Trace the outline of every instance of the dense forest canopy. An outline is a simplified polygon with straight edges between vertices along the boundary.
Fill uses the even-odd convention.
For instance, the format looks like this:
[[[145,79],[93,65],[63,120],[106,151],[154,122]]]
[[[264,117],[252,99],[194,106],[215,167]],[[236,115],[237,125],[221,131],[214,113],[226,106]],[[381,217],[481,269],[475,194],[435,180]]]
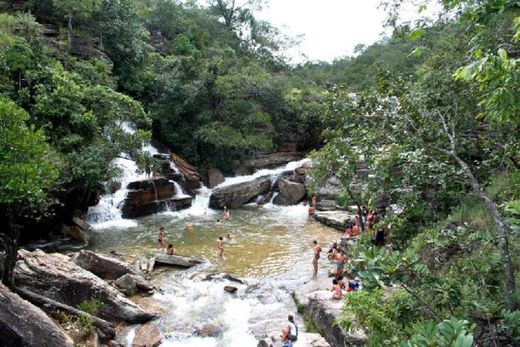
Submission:
[[[152,159],[140,149],[151,137],[204,171],[214,166],[229,174],[235,161],[274,151],[282,144],[296,144],[300,151],[313,151],[315,184],[319,186],[332,176],[340,180],[345,194],[340,203],[385,210],[381,225],[390,229],[393,250],[370,248],[368,239],[360,239],[350,256],[359,260],[357,268],[368,290],[353,295],[347,304],[344,326],[359,325],[369,332],[370,345],[377,346],[405,341],[404,346],[428,346],[513,345],[519,342],[518,281],[520,213],[520,68],[520,2],[511,0],[442,0],[445,11],[435,22],[421,22],[417,25],[398,25],[396,18],[403,0],[386,1],[392,34],[367,47],[358,46],[355,57],[290,66],[284,59],[284,47],[292,43],[273,26],[254,17],[263,1],[210,0],[204,7],[193,1],[149,0],[0,0],[0,206],[3,232],[0,236],[0,248],[15,251],[20,232],[47,230],[54,220],[69,218],[71,210],[88,208],[119,173],[111,162],[123,152],[135,158],[143,171],[151,171]],[[391,283],[400,287],[389,295],[382,290]],[[368,168],[370,175],[358,175],[359,162]],[[13,274],[3,271],[4,282],[9,283]],[[384,208],[397,205],[398,214]],[[136,132],[124,130],[130,125]]]

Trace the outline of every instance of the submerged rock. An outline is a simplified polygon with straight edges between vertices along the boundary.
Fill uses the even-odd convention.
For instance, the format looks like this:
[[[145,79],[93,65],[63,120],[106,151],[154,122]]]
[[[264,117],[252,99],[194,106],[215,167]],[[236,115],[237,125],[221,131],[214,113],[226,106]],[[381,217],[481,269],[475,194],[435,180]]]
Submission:
[[[224,287],[224,291],[225,291],[229,293],[234,294],[238,289],[237,287],[231,286],[226,286]]]
[[[188,268],[198,265],[202,263],[202,261],[187,257],[176,255],[157,254],[155,258],[155,265],[166,265],[179,267]]]
[[[155,317],[122,296],[117,290],[95,275],[77,265],[66,256],[59,254],[47,254],[40,250],[32,251],[20,250],[18,253],[21,259],[17,261],[14,272],[17,286],[27,290],[73,307],[77,307],[81,303],[96,299],[101,301],[103,305],[96,315],[108,321],[125,321],[131,323],[145,322]]]
[[[222,334],[222,333],[224,329],[222,325],[221,324],[213,323],[214,322],[205,324],[201,327],[196,329],[194,332],[195,335],[203,337],[216,337]]]
[[[62,328],[55,323],[40,309],[9,290],[7,287],[0,283],[0,346],[11,347],[26,346],[30,347],[51,346],[73,346],[73,342],[71,338],[65,334]]]

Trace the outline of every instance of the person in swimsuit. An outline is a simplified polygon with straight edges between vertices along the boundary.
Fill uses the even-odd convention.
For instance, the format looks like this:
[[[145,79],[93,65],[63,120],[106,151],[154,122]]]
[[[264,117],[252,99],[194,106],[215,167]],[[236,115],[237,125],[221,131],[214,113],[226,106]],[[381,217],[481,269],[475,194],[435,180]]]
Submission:
[[[343,249],[340,249],[339,253],[337,255],[335,260],[336,262],[336,272],[335,277],[338,278],[342,276],[343,274],[344,266],[346,262],[347,258],[347,257]]]
[[[228,208],[226,207],[228,206],[224,206],[223,219],[224,221],[228,221],[230,218],[230,213]]]
[[[160,227],[158,237],[158,241],[160,246],[160,250],[162,250],[166,248],[166,244],[164,242],[164,228],[162,227]]]
[[[221,221],[219,220],[221,219],[217,219],[215,223],[216,228],[217,227],[221,227],[222,225]]]
[[[166,252],[167,255],[174,255],[176,251],[173,247],[173,245],[171,244],[169,244]]]
[[[223,237],[221,236],[220,236],[217,242],[217,257],[219,260],[223,259],[224,245]]]
[[[318,265],[318,261],[320,257],[321,249],[321,248],[316,240],[314,240],[313,243],[313,262],[312,260],[313,268],[313,274],[312,278],[314,279],[317,277]]]
[[[332,299],[339,300],[343,299],[343,295],[341,287],[338,283],[338,282],[337,278],[332,280],[333,286],[331,290],[333,294],[332,295]]]

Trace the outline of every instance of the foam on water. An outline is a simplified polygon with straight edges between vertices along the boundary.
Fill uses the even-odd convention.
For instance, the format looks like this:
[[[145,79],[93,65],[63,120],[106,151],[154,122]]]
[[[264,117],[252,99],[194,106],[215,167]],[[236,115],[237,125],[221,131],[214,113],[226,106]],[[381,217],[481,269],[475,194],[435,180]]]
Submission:
[[[250,175],[231,177],[226,178],[224,182],[223,182],[214,188],[219,188],[250,181],[263,176],[271,176],[276,177],[280,174],[287,171],[291,171],[301,166],[306,163],[310,163],[310,159],[305,158],[301,160],[297,161],[290,162],[285,165],[278,168],[272,169],[262,169],[255,172],[254,174]]]

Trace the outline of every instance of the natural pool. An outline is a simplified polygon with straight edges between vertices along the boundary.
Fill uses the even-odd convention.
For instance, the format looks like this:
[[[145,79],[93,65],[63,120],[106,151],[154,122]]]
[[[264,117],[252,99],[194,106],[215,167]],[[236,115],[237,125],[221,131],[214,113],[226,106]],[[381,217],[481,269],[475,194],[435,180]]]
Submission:
[[[153,277],[153,283],[162,289],[151,297],[138,299],[139,304],[159,312],[161,316],[157,323],[165,337],[164,346],[255,346],[258,339],[270,335],[278,335],[280,327],[286,322],[287,313],[297,311],[290,294],[293,289],[311,280],[312,241],[316,238],[326,252],[326,246],[339,237],[338,232],[309,219],[306,207],[302,205],[285,207],[269,205],[261,207],[254,205],[231,211],[231,219],[219,227],[215,225],[215,220],[221,217],[221,212],[194,208],[178,212],[166,212],[134,220],[134,226],[120,228],[113,226],[96,229],[91,238],[89,248],[95,251],[108,252],[114,250],[124,255],[125,260],[135,261],[158,251],[157,233],[161,225],[166,229],[165,242],[173,244],[179,254],[192,256],[205,260],[204,264],[189,270],[159,269]],[[226,281],[201,281],[206,273],[228,273],[246,280],[244,285]],[[223,261],[219,261],[216,256],[216,239],[229,233],[232,237],[232,242],[226,241]],[[329,264],[324,255],[320,260],[321,274],[324,277]],[[236,286],[239,291],[233,295],[224,292],[223,287],[228,284]],[[186,223],[194,223],[193,229],[186,228]],[[305,329],[300,319],[300,329]]]

